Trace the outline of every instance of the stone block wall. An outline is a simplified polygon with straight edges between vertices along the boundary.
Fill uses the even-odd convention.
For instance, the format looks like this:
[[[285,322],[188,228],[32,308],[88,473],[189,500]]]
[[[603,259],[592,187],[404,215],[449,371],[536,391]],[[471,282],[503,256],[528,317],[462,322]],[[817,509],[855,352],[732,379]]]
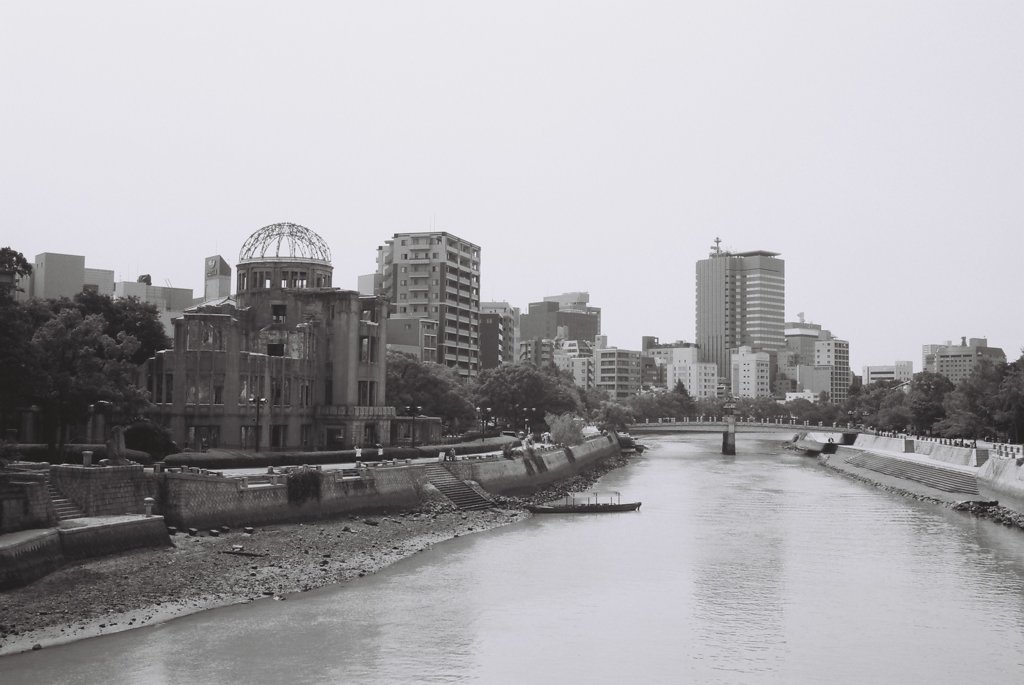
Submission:
[[[60,542],[65,560],[73,560],[106,555],[142,547],[170,546],[171,542],[164,519],[158,515],[146,518],[134,518],[113,523],[59,529]]]
[[[45,528],[56,524],[56,517],[50,502],[45,482],[45,474],[15,473],[0,474],[0,533],[5,533],[34,528]]]
[[[56,530],[40,530],[38,531],[26,531],[16,534],[17,538],[0,546],[0,590],[25,584],[57,569],[64,563],[60,538]]]
[[[203,528],[226,525],[232,527],[270,523],[319,519],[357,511],[416,506],[419,502],[424,470],[422,466],[363,468],[361,478],[343,478],[341,471],[314,471],[320,480],[320,498],[311,497],[301,501],[289,501],[286,476],[279,476],[276,484],[248,484],[247,479],[169,471],[159,475],[160,511],[172,526]]]
[[[152,486],[147,482],[143,467],[139,465],[88,467],[73,465],[55,465],[50,468],[51,481],[62,494],[82,510],[86,516],[102,516],[135,513],[145,513],[144,500],[152,491]]]

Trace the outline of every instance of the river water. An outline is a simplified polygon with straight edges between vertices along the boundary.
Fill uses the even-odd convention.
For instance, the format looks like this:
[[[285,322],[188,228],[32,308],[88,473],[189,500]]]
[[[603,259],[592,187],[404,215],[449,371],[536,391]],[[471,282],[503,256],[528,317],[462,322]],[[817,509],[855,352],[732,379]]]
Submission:
[[[212,611],[146,628],[0,659],[0,683],[19,683],[541,683],[1024,683],[1024,534],[943,507],[902,498],[824,470],[813,460],[780,449],[778,439],[739,438],[736,457],[721,457],[719,435],[688,435],[646,441],[656,446],[629,466],[606,475],[598,486],[644,502],[640,512],[589,516],[536,516],[526,522],[444,543],[369,577],[276,602],[270,600]]]

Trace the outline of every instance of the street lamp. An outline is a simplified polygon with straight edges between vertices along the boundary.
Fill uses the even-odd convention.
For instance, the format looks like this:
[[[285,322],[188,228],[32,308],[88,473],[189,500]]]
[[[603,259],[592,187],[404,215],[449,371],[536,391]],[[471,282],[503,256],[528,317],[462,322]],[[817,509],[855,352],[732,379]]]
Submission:
[[[412,417],[411,430],[410,446],[415,447],[416,430],[415,432],[417,414],[423,410],[422,406],[407,406],[406,408],[408,413],[410,413]]]
[[[525,432],[528,437],[530,434],[530,421],[536,409],[535,407],[529,407],[524,409],[527,413],[525,421]]]
[[[260,451],[260,407],[267,402],[267,398],[251,396],[249,398],[249,402],[254,404],[256,409],[255,420],[255,453]]]
[[[484,442],[485,436],[486,414],[492,412],[490,407],[482,408],[484,407],[475,407],[478,413],[480,418],[481,432],[481,442]]]

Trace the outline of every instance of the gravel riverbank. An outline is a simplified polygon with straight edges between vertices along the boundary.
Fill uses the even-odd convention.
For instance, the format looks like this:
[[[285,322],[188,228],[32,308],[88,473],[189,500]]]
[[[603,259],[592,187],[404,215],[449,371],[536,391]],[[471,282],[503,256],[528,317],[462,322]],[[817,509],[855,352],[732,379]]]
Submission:
[[[172,547],[140,550],[72,563],[26,586],[0,593],[0,656],[165,621],[175,617],[215,607],[264,599],[284,599],[291,593],[306,591],[371,573],[444,540],[497,527],[528,517],[528,513],[503,508],[479,512],[396,513],[382,516],[362,516],[300,524],[257,527],[252,535],[233,530],[218,537],[174,535]]]
[[[370,574],[439,542],[524,520],[530,516],[523,507],[587,489],[603,474],[630,463],[630,455],[607,459],[590,471],[554,485],[527,498],[495,497],[496,509],[476,512],[458,512],[433,503],[424,511],[349,517],[322,521],[257,527],[252,535],[234,529],[217,537],[173,535],[173,547],[140,550],[72,563],[26,586],[0,593],[0,656],[148,625],[219,606],[261,600],[286,599],[288,595]]]

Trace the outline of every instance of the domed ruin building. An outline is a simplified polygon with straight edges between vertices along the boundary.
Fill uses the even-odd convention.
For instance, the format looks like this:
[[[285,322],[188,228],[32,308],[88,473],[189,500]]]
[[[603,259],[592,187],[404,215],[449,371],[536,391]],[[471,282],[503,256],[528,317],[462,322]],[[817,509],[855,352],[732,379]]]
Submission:
[[[173,349],[160,352],[146,364],[148,384],[154,404],[153,418],[169,428],[181,448],[223,447],[253,450],[346,449],[358,445],[389,444],[395,409],[384,405],[386,334],[381,322],[387,319],[388,302],[384,298],[333,288],[330,250],[322,238],[306,227],[282,222],[258,229],[242,245],[236,270],[235,294],[193,306],[174,322]]]

